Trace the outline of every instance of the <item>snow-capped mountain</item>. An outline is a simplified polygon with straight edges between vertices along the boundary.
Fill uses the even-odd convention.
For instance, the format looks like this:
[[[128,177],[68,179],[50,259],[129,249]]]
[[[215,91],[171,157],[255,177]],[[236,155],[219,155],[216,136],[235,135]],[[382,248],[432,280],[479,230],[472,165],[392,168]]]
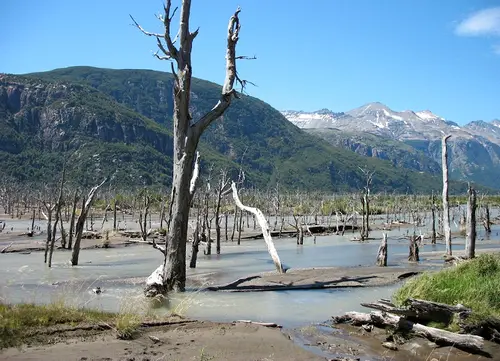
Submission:
[[[326,109],[316,112],[307,112],[287,111],[281,112],[285,117],[300,128],[334,128],[345,131],[366,132],[391,138],[400,140],[421,139],[434,139],[441,138],[443,134],[454,134],[464,137],[470,137],[475,135],[457,124],[453,122],[445,120],[443,117],[436,115],[429,110],[417,111],[408,110],[402,111],[395,111],[383,104],[374,102],[346,112],[333,112]]]
[[[346,148],[367,156],[374,156],[391,161],[395,166],[403,157],[409,168],[428,171],[441,161],[440,141],[443,135],[453,135],[449,141],[451,170],[456,179],[465,179],[497,187],[500,174],[500,119],[489,122],[481,121],[473,121],[463,126],[435,114],[429,110],[414,111],[410,110],[395,111],[383,104],[375,102],[344,112],[335,112],[325,109],[315,112],[283,111],[282,114],[295,125],[328,141],[334,145]]]

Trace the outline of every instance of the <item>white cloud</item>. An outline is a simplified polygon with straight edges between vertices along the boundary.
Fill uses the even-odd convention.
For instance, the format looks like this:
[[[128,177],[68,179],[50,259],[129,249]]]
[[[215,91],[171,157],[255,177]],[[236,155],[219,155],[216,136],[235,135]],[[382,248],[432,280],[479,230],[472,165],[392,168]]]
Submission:
[[[484,36],[489,35],[500,36],[500,7],[492,7],[494,8],[483,9],[472,14],[458,25],[455,30],[457,35],[466,36]],[[499,49],[495,48],[495,52]]]

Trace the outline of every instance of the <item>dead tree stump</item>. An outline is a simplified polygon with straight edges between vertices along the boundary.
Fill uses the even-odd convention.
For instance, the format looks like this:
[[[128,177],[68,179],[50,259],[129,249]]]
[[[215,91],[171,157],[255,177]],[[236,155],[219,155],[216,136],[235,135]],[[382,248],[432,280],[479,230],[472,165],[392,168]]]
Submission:
[[[378,267],[379,266],[383,267],[387,266],[387,234],[383,232],[383,237],[380,245],[378,251],[377,259],[376,263]]]
[[[419,262],[419,247],[417,241],[419,240],[420,236],[415,236],[415,235],[410,237],[409,254],[408,260],[411,262]]]

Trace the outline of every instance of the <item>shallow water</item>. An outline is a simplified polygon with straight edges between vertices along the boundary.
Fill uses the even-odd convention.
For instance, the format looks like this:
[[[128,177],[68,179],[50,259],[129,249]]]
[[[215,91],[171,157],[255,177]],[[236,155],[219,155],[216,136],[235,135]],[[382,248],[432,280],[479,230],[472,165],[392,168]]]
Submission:
[[[20,254],[16,253],[0,254],[0,296],[9,302],[32,302],[41,303],[60,300],[78,305],[113,311],[133,308],[137,310],[148,306],[142,295],[143,280],[162,262],[162,254],[150,247],[141,245],[119,248],[82,250],[80,254],[80,265],[74,268],[69,265],[70,252],[58,251],[54,253],[53,269],[48,269],[43,262],[43,253]],[[399,285],[381,287],[321,290],[304,290],[246,293],[231,293],[200,291],[200,284],[191,284],[187,293],[173,296],[168,307],[158,308],[154,312],[164,313],[171,310],[193,318],[220,321],[232,321],[238,319],[280,323],[287,327],[296,327],[323,321],[347,311],[361,311],[360,302],[389,297]],[[343,236],[318,236],[314,245],[312,237],[305,238],[304,246],[297,246],[294,239],[276,239],[275,243],[283,264],[292,268],[339,266],[351,267],[373,265],[382,233],[374,230],[370,235],[377,239],[366,243],[350,242],[353,234],[347,233]],[[228,282],[241,277],[260,272],[270,271],[274,268],[263,240],[244,241],[240,246],[223,242],[221,255],[204,256],[202,250],[199,254],[197,269],[188,269],[188,277],[194,276],[204,284]],[[407,266],[408,241],[400,238],[408,232],[413,232],[413,227],[389,231],[389,266]],[[483,230],[479,230],[477,249],[499,247],[499,226],[494,226],[489,240],[480,241],[484,236]],[[444,244],[422,246],[420,252],[436,251],[444,252]],[[421,270],[442,262],[437,261],[428,262],[423,256],[423,262],[412,267]],[[101,295],[95,295],[91,289],[99,285],[104,291]],[[463,249],[463,240],[454,239],[455,249]]]

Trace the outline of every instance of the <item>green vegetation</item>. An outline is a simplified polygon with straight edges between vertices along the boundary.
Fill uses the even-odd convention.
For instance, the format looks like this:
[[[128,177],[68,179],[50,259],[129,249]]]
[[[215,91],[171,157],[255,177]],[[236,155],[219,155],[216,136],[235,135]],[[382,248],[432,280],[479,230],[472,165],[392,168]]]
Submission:
[[[483,254],[474,259],[460,264],[456,267],[446,269],[433,273],[429,272],[409,281],[393,295],[395,304],[402,305],[409,298],[416,298],[453,305],[461,304],[472,309],[473,313],[470,322],[478,321],[490,317],[500,318],[500,299],[499,295],[500,285],[500,254]]]
[[[45,327],[67,325],[74,326],[80,324],[99,324],[104,322],[109,323],[114,323],[116,319],[117,315],[110,313],[92,310],[75,308],[66,306],[62,303],[53,303],[46,305],[23,304],[15,305],[7,305],[0,302],[0,348],[16,346],[20,344],[29,337],[36,334],[39,329]]]

